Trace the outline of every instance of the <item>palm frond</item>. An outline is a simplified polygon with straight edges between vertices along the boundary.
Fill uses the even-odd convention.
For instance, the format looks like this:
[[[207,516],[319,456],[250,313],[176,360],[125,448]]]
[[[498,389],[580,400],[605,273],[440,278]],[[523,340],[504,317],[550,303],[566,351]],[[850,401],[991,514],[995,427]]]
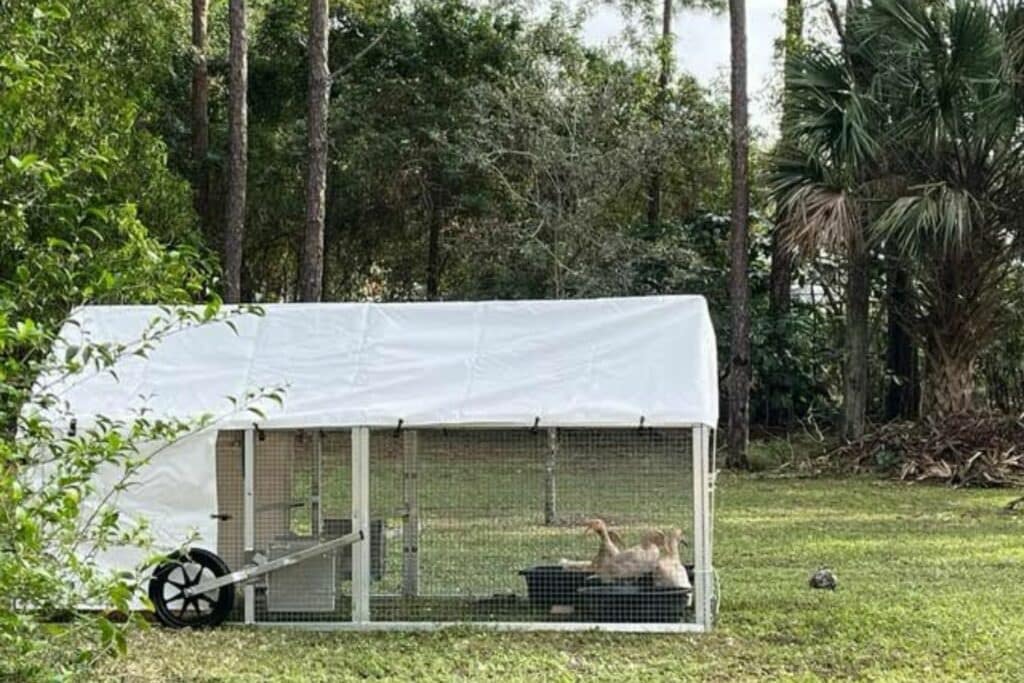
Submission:
[[[975,84],[982,81],[993,81],[997,79],[1003,52],[1003,41],[997,30],[995,17],[985,4],[969,0],[957,0],[949,17],[948,26],[949,63],[948,68],[949,75],[964,79]]]
[[[831,158],[834,163],[847,165],[853,168],[867,166],[877,153],[879,147],[871,133],[872,102],[869,94],[859,88],[844,59],[834,49],[818,47],[805,51],[791,60],[787,71],[790,87],[788,103],[791,113],[790,136],[805,147],[813,149],[816,155]]]
[[[861,232],[860,217],[854,197],[840,184],[829,178],[828,170],[809,156],[802,159],[776,159],[774,171],[769,178],[770,191],[778,206],[785,247],[807,256],[821,249],[843,251],[853,242],[857,241]]]
[[[967,248],[978,218],[982,212],[978,200],[968,192],[941,182],[908,188],[910,194],[895,198],[870,226],[874,236],[893,240],[907,257],[920,258],[925,251],[933,247],[937,253],[953,253]]]
[[[873,0],[868,4],[864,5],[854,22],[859,40],[863,42],[884,42],[887,53],[895,46],[904,51],[915,51],[921,53],[931,53],[933,59],[938,58],[944,51],[944,36],[941,26],[942,14],[949,10],[940,3],[928,3],[917,0]]]

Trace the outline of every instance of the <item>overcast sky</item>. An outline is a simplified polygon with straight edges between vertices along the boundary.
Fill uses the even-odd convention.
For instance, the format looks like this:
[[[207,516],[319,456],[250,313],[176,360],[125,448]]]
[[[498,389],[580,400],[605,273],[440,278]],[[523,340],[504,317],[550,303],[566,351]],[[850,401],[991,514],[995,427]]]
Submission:
[[[775,77],[774,42],[782,34],[785,0],[747,0],[748,58],[748,91],[751,97],[750,110],[752,125],[769,135],[773,134],[775,116],[771,109],[771,82]],[[728,93],[729,65],[729,22],[727,13],[716,14],[700,10],[685,10],[674,21],[677,63],[681,68],[694,74],[703,83],[716,87],[722,93]],[[596,44],[614,40],[623,30],[623,20],[616,10],[606,5],[596,10],[585,26],[585,34],[588,41]]]

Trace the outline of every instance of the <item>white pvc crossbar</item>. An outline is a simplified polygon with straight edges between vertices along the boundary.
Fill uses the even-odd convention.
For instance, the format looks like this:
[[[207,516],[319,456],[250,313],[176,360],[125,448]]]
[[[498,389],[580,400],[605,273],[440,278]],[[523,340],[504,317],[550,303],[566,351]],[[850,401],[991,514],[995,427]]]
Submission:
[[[616,623],[572,622],[454,622],[369,621],[365,622],[259,622],[258,626],[287,629],[330,631],[349,631],[360,632],[399,631],[416,632],[435,631],[453,628],[470,628],[491,631],[584,631],[634,633],[702,633],[709,630],[699,624],[689,623]]]

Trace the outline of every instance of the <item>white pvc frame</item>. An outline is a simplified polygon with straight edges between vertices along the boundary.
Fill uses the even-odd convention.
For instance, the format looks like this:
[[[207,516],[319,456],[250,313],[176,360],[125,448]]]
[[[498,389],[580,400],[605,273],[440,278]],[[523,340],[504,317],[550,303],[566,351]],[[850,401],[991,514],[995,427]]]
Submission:
[[[370,600],[371,582],[371,564],[370,560],[371,534],[369,503],[369,476],[370,430],[366,427],[352,428],[351,470],[352,482],[352,531],[361,530],[363,534],[363,541],[355,543],[352,549],[352,622],[358,625],[371,622]]]
[[[446,628],[470,626],[499,631],[593,631],[647,633],[698,633],[711,631],[714,620],[714,574],[712,558],[712,496],[715,478],[712,466],[711,428],[705,425],[691,425],[692,437],[693,501],[693,542],[695,570],[694,593],[695,622],[685,623],[510,622],[465,622],[371,621],[370,600],[371,585],[369,491],[370,428],[365,426],[352,428],[352,458],[351,477],[353,531],[362,530],[365,537],[352,546],[352,616],[350,622],[256,622],[255,617],[255,591],[251,584],[245,586],[244,623],[250,625],[324,631],[433,631]],[[245,431],[243,458],[245,464],[243,533],[247,558],[252,556],[255,534],[253,496],[254,429]]]
[[[255,429],[248,429],[244,432],[243,443],[243,523],[244,557],[247,564],[253,562],[255,550],[255,502],[254,498],[255,484],[254,476],[255,472],[254,460],[255,452]],[[244,585],[244,623],[249,624],[256,623],[255,616],[255,587],[252,583]]]

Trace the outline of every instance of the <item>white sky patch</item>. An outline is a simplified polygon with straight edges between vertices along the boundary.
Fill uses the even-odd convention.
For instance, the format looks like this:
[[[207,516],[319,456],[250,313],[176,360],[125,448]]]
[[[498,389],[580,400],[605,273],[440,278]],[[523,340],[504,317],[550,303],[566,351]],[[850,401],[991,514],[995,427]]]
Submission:
[[[776,61],[774,57],[775,41],[782,35],[785,0],[747,0],[748,66],[748,92],[750,96],[750,118],[756,134],[771,138],[776,136],[777,116],[773,102],[773,84],[778,78]],[[673,24],[676,39],[675,52],[678,67],[695,75],[700,82],[721,93],[728,93],[730,54],[729,20],[727,12],[716,14],[705,10],[686,9],[676,15]],[[591,45],[605,45],[615,41],[622,33],[625,27],[624,19],[616,9],[606,4],[595,9],[584,25],[584,38]]]

